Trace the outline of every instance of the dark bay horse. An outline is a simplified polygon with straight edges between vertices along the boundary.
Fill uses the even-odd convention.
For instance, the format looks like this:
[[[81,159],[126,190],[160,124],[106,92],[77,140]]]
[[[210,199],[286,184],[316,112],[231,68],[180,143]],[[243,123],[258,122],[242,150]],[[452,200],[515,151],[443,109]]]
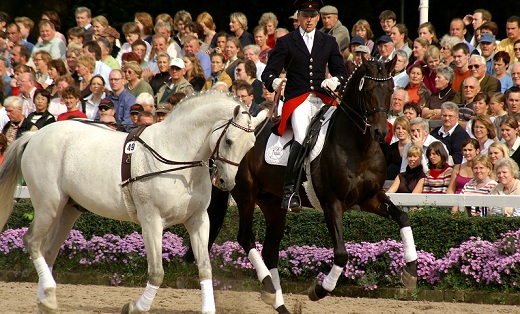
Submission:
[[[386,115],[393,90],[393,80],[389,75],[395,64],[396,58],[391,62],[385,63],[364,60],[362,65],[356,69],[349,65],[350,77],[347,84],[341,88],[339,94],[342,99],[329,123],[328,137],[321,153],[310,165],[311,181],[324,216],[334,247],[334,264],[331,271],[321,284],[310,287],[308,294],[311,300],[319,300],[332,291],[347,262],[348,258],[342,234],[342,216],[346,210],[357,204],[364,211],[371,212],[391,219],[399,224],[402,238],[404,243],[406,266],[403,270],[402,279],[406,288],[415,289],[417,278],[416,261],[417,257],[408,214],[402,211],[393,204],[382,189],[386,174],[386,163],[379,145],[389,131],[386,122]],[[283,236],[286,219],[286,210],[280,208],[283,190],[284,167],[267,164],[264,159],[264,152],[270,133],[271,122],[257,136],[256,144],[246,155],[242,161],[237,174],[235,187],[231,193],[238,206],[240,219],[238,241],[248,255],[257,272],[258,277],[262,284],[261,296],[266,303],[270,304],[280,313],[289,313],[284,304],[277,268],[278,264],[280,242]],[[227,207],[228,193],[213,191],[212,201],[208,210],[212,224],[210,240],[214,240],[221,226]],[[261,257],[255,248],[255,240],[252,225],[255,203],[259,205],[266,219],[266,234]],[[313,207],[301,186],[302,206]]]

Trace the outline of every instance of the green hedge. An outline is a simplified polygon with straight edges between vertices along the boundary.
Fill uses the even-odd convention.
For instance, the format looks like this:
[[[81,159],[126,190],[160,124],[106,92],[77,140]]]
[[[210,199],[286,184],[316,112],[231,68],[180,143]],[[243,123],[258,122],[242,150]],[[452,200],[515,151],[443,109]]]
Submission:
[[[516,230],[520,228],[520,219],[496,216],[492,217],[468,217],[462,214],[452,215],[446,209],[428,208],[421,211],[409,213],[416,244],[418,250],[423,250],[433,253],[437,257],[441,257],[451,248],[467,240],[472,236],[480,237],[484,240],[495,241],[501,233],[510,230]],[[331,247],[331,242],[322,213],[314,210],[304,210],[301,215],[288,215],[284,239],[281,244],[283,248],[293,245],[315,245],[319,247]],[[398,225],[387,219],[368,213],[357,211],[348,211],[344,216],[343,222],[344,230],[344,240],[358,242],[376,242],[388,238],[400,240]],[[106,219],[88,212],[83,214],[77,222],[74,228],[81,231],[88,240],[94,235],[114,234],[122,236],[136,231],[140,232],[140,228],[137,224]],[[15,207],[6,227],[14,229],[28,226],[32,218],[32,207],[29,201],[22,199]],[[234,207],[230,207],[217,242],[222,243],[229,240],[235,241],[238,233],[238,210]],[[257,240],[263,240],[265,229],[265,224],[261,211],[256,211],[254,227]],[[187,230],[180,224],[167,230],[187,239]]]

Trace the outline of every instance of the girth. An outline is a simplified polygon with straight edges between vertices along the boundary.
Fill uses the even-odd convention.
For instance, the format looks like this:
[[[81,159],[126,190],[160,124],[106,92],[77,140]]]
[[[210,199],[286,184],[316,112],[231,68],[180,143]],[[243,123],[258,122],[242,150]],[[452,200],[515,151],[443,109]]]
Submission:
[[[136,144],[137,143],[133,142],[134,138],[139,137],[140,135],[148,125],[142,125],[132,129],[126,138],[123,146],[123,150],[121,168],[121,176],[122,182],[128,182],[131,176],[131,155]]]

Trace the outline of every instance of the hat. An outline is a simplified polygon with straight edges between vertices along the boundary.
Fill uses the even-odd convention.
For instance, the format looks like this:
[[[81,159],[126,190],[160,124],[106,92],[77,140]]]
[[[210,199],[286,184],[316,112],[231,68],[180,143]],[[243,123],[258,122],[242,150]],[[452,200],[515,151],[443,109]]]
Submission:
[[[362,52],[368,54],[372,53],[370,52],[370,48],[369,47],[364,45],[361,45],[355,48],[354,52]]]
[[[299,12],[307,13],[312,14],[318,14],[321,5],[323,5],[323,1],[319,0],[296,0],[294,3]]]
[[[353,38],[352,36],[352,40],[351,38],[350,44],[354,44],[365,45],[365,42],[363,38],[359,36],[354,36]]]
[[[293,20],[295,19],[298,19],[297,15],[298,13],[298,11],[296,11],[293,15],[288,18]]]
[[[172,109],[172,108],[171,104],[167,103],[160,103],[157,107],[156,113],[169,113]]]
[[[321,8],[322,9],[318,12],[323,15],[330,14],[338,14],[338,12],[337,8],[333,6],[328,5]]]
[[[135,104],[130,107],[130,113],[139,113],[145,110],[144,109],[141,104]]]
[[[389,36],[385,35],[381,36],[377,41],[377,45],[379,45],[381,43],[385,43],[392,42],[392,40]]]
[[[184,70],[185,66],[183,59],[179,58],[172,58],[170,62],[170,67],[174,66],[179,68]]]
[[[108,109],[112,109],[114,108],[114,104],[111,100],[107,99],[102,99],[98,107],[100,110],[102,107]]]
[[[116,29],[110,26],[108,26],[101,35],[102,36],[104,37],[109,36],[113,37],[117,39],[121,38],[119,33]]]
[[[496,39],[494,35],[486,33],[485,33],[481,35],[480,42],[492,43],[496,42]]]

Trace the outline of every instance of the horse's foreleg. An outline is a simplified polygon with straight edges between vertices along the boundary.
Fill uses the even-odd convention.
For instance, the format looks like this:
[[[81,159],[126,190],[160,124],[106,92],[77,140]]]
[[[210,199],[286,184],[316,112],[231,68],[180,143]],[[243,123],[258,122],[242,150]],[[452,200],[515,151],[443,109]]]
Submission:
[[[259,206],[263,210],[266,221],[266,232],[262,254],[263,260],[270,273],[272,279],[272,283],[275,290],[275,298],[273,308],[280,314],[289,312],[285,306],[278,270],[280,242],[284,235],[284,231],[286,220],[286,213],[284,210],[280,210],[279,205],[282,200],[274,195],[270,197],[264,196],[258,199]],[[266,290],[267,286],[263,288]]]
[[[338,200],[335,201],[328,204],[325,204],[324,209],[325,220],[327,224],[328,229],[331,236],[334,248],[334,264],[331,270],[322,283],[311,287],[308,292],[309,298],[313,301],[317,301],[323,298],[334,289],[339,278],[343,271],[348,259],[343,239],[342,222],[342,217],[345,210],[345,205]]]
[[[403,270],[402,277],[403,284],[409,289],[416,289],[417,285],[417,254],[410,222],[409,215],[405,212],[401,210],[396,206],[393,203],[383,191],[380,191],[375,198],[363,204],[362,208],[387,218],[390,218],[398,224],[400,228],[400,234],[403,242],[404,254],[406,265]]]
[[[216,312],[213,289],[212,274],[212,270],[209,256],[208,245],[209,233],[210,225],[208,215],[204,209],[199,217],[193,217],[186,222],[185,225],[190,236],[191,244],[198,268],[201,287],[202,301],[202,313],[206,313],[208,314]]]
[[[235,198],[239,211],[240,216],[238,237],[237,235],[237,241],[248,254],[248,258],[252,264],[257,274],[258,280],[262,283],[261,294],[261,298],[266,304],[273,305],[275,302],[275,295],[276,291],[273,284],[271,274],[260,254],[256,248],[255,237],[253,233],[253,223],[255,202],[251,199],[247,199],[244,197],[240,196]]]
[[[140,212],[145,212],[150,213],[152,209],[146,208],[138,212],[138,217],[141,223],[142,229],[142,234],[146,252],[148,265],[148,273],[149,277],[147,285],[138,302],[132,301],[124,306],[121,313],[130,314],[148,312],[150,309],[157,292],[163,280],[164,272],[162,265],[162,235],[163,227],[160,217],[152,217],[151,213],[148,217],[144,215],[139,215]]]

